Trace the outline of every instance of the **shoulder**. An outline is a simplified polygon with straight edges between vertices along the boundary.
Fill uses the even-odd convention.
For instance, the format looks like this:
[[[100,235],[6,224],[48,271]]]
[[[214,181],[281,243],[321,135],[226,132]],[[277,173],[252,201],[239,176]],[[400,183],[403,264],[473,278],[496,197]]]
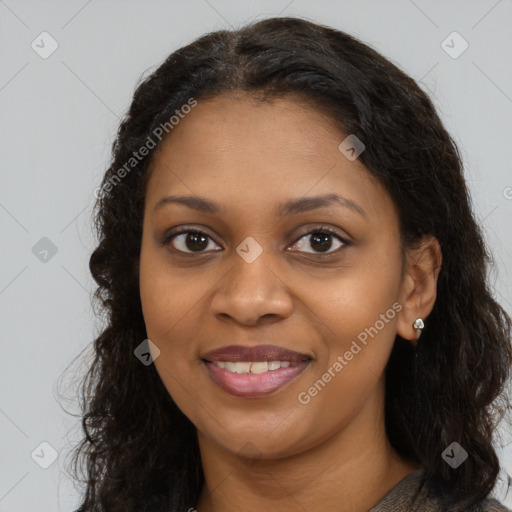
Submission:
[[[442,496],[437,490],[435,485],[427,485],[424,469],[419,468],[401,481],[392,489],[387,493],[385,497],[369,510],[369,512],[512,512],[512,510],[506,507],[494,498],[487,498],[480,501],[469,506],[460,503],[454,504],[450,497]]]
[[[470,512],[512,512],[510,508],[505,507],[505,506],[495,499],[491,498],[482,501],[472,506],[474,507],[466,509]]]
[[[464,502],[458,501],[454,503],[455,497],[435,492],[430,492],[437,487],[433,486],[427,490],[424,479],[418,493],[418,501],[422,503],[417,510],[433,511],[438,512],[512,512],[511,510],[494,498],[490,497],[485,498],[475,503],[469,504],[469,500]]]
[[[418,493],[418,512],[422,510],[436,512],[512,512],[512,511],[501,503],[496,499],[491,497],[485,498],[475,503],[469,504],[469,500],[465,501],[458,501],[454,504],[455,498],[452,496],[448,496],[427,491],[426,486],[422,484]]]

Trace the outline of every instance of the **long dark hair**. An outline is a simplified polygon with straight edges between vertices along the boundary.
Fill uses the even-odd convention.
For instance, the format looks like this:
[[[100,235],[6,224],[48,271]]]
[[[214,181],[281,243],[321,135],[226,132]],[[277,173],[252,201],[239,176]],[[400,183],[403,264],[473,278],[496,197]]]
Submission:
[[[510,339],[511,320],[492,296],[486,271],[492,260],[472,211],[458,149],[442,124],[428,96],[407,75],[374,50],[346,33],[297,18],[270,18],[233,31],[211,32],[171,54],[154,72],[139,83],[131,105],[117,132],[111,165],[105,173],[96,205],[95,225],[100,240],[90,259],[90,270],[98,286],[94,295],[106,319],[106,326],[94,342],[94,358],[81,384],[82,427],[85,435],[73,456],[75,477],[87,485],[79,511],[183,511],[196,505],[204,480],[195,427],[173,402],[153,365],[145,366],[134,356],[134,349],[147,337],[140,303],[138,275],[145,190],[151,157],[159,144],[162,125],[172,138],[171,117],[192,99],[199,102],[223,93],[243,91],[268,99],[291,95],[326,112],[346,134],[354,134],[367,146],[359,159],[386,188],[398,208],[403,248],[411,247],[424,235],[433,235],[439,241],[443,256],[437,298],[415,353],[410,344],[397,336],[386,371],[386,431],[393,448],[406,460],[425,468],[430,484],[457,500],[468,499],[474,502],[487,496],[495,485],[500,468],[493,440],[498,422],[511,410],[505,387],[512,362]],[[441,457],[443,450],[456,440],[470,454],[467,460],[454,471]],[[149,147],[149,137],[155,143],[144,158],[129,160],[144,146]]]

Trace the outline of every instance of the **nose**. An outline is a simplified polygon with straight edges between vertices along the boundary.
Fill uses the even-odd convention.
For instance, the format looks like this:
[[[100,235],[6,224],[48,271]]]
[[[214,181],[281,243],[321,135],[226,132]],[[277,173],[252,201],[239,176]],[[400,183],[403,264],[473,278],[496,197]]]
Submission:
[[[288,289],[288,285],[280,274],[277,265],[271,265],[272,256],[264,251],[258,258],[250,263],[246,261],[235,252],[233,254],[232,268],[218,284],[218,288],[213,294],[211,305],[211,313],[221,320],[230,320],[245,325],[252,326],[258,324],[275,322],[289,317],[293,308],[292,296]]]

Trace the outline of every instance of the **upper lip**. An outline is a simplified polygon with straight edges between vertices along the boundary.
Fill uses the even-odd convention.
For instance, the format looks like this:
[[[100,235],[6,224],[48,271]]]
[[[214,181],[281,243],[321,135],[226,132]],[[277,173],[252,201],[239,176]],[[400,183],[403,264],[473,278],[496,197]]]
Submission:
[[[244,361],[246,362],[280,361],[301,362],[312,358],[306,354],[301,353],[275,345],[260,345],[251,347],[239,345],[229,345],[209,352],[203,355],[202,358],[211,362],[225,361],[240,362]]]

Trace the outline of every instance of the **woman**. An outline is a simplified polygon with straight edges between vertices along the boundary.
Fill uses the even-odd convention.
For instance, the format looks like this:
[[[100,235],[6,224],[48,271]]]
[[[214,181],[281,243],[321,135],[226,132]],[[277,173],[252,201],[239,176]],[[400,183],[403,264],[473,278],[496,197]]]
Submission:
[[[87,487],[80,510],[122,511],[340,510],[357,511],[463,510],[508,511],[490,496],[500,468],[492,441],[498,420],[511,410],[504,388],[512,362],[509,316],[493,299],[486,277],[487,250],[470,205],[459,154],[429,100],[412,79],[373,50],[345,33],[293,17],[259,21],[239,30],[210,33],[174,53],[138,86],[113,148],[113,159],[98,194],[97,225],[100,241],[89,262],[98,287],[97,294],[108,315],[108,325],[95,341],[95,359],[84,382],[84,437],[74,461],[84,461]]]

